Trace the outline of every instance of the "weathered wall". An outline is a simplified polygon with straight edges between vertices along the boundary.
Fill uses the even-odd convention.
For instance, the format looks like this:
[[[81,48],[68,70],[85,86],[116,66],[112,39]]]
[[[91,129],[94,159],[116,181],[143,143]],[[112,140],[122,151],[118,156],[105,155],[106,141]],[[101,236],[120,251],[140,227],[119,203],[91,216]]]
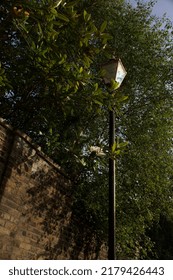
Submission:
[[[43,154],[38,147],[33,144],[30,138],[18,131],[13,130],[13,128],[0,119],[0,259],[106,259],[106,249],[96,243],[96,236],[92,235],[82,223],[73,213],[73,192],[69,181],[58,166]]]

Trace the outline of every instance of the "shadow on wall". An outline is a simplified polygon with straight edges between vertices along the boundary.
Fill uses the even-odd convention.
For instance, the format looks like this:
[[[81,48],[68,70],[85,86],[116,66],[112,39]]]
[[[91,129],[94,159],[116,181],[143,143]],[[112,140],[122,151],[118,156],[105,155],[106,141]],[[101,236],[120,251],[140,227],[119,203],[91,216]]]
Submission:
[[[28,190],[30,197],[30,205],[32,205],[32,215],[41,217],[44,235],[43,238],[45,246],[45,250],[44,255],[37,256],[38,258],[51,259],[98,259],[101,245],[96,236],[83,220],[77,216],[77,210],[73,206],[73,190],[71,185],[65,185],[64,178],[60,177],[55,179],[54,172],[49,172],[45,177],[45,173],[39,172],[39,174],[35,174],[35,178],[38,183],[33,187]]]
[[[0,127],[0,203],[3,196],[4,190],[6,183],[6,178],[11,176],[11,171],[12,170],[8,169],[8,175],[7,172],[7,168],[9,164],[9,161],[13,147],[14,141],[14,136],[8,128]]]

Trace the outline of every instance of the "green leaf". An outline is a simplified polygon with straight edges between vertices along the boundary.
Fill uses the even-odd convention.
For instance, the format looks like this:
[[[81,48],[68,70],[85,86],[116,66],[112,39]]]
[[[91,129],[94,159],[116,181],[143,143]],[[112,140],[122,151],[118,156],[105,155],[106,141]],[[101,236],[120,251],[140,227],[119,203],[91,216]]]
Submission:
[[[87,16],[87,12],[88,11],[84,10],[83,14],[84,16],[85,21]]]
[[[65,1],[63,0],[59,0],[55,2],[57,3],[54,5],[54,8],[58,8],[61,3]]]
[[[84,69],[82,68],[84,67],[80,67],[79,72],[80,73],[82,73]]]
[[[112,36],[110,34],[106,33],[102,33],[101,35],[102,39],[102,43],[104,46],[107,42],[107,41],[112,39]]]
[[[127,141],[123,142],[122,142],[118,144],[118,146],[119,148],[123,148],[127,147],[127,146],[129,142]]]
[[[100,28],[100,32],[103,33],[107,26],[107,21],[104,21],[101,26]]]
[[[50,135],[54,134],[53,133],[53,129],[51,127],[49,130]]]
[[[83,15],[84,16],[84,20],[87,21],[89,21],[91,18],[91,14],[87,13],[87,11],[85,9]]]
[[[122,102],[126,101],[129,97],[130,96],[119,96],[118,98],[118,102]]]
[[[111,81],[111,88],[109,89],[114,90],[118,89],[119,85],[118,81],[117,83],[113,78]]]
[[[99,90],[98,89],[98,83],[95,83],[95,91]]]
[[[56,12],[56,16],[60,19],[66,22],[69,22],[69,20],[67,16],[63,14]]]
[[[113,143],[111,150],[113,154],[116,150],[117,148],[117,143],[115,141],[114,144]]]
[[[51,13],[56,16],[57,14],[57,10],[55,8],[51,8]]]
[[[99,105],[102,106],[103,106],[103,103],[100,101],[95,99],[94,102],[94,103]]]

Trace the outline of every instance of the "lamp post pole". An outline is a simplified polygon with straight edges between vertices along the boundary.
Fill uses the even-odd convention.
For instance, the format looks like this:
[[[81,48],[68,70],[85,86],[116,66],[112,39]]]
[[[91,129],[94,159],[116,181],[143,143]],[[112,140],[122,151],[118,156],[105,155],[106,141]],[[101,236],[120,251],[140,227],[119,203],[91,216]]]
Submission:
[[[109,204],[108,233],[108,259],[111,260],[115,260],[116,258],[116,220],[116,190],[115,161],[114,159],[110,157],[109,160]],[[127,73],[120,59],[117,59],[113,58],[103,65],[102,66],[102,70],[104,70],[103,78],[104,82],[106,85],[110,85],[112,80],[117,82],[118,84],[117,88],[120,86]],[[115,113],[113,110],[109,111],[109,146],[110,152],[115,141]]]
[[[116,248],[115,250],[116,242],[115,238],[116,224],[115,218],[116,200],[116,196],[115,198],[116,193],[116,189],[115,170],[115,160],[111,158],[109,158],[109,217],[108,221],[109,227],[109,231],[108,236],[109,234],[108,243],[108,259],[111,260],[115,260],[116,258]],[[110,111],[109,114],[109,149],[111,150],[112,147],[115,141],[115,115],[114,111]]]

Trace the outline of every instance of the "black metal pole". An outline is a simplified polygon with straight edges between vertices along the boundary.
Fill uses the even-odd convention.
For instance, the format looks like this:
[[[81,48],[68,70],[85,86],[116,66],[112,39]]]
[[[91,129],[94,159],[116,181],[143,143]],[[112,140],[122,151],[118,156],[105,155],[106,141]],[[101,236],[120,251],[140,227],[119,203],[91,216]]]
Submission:
[[[108,259],[111,260],[115,260],[116,258],[116,247],[115,232],[116,226],[115,221],[116,199],[115,194],[116,196],[116,191],[115,172],[115,160],[110,158],[109,159],[109,221],[108,244]],[[111,149],[115,141],[115,115],[114,111],[110,111],[109,114],[109,148]]]

